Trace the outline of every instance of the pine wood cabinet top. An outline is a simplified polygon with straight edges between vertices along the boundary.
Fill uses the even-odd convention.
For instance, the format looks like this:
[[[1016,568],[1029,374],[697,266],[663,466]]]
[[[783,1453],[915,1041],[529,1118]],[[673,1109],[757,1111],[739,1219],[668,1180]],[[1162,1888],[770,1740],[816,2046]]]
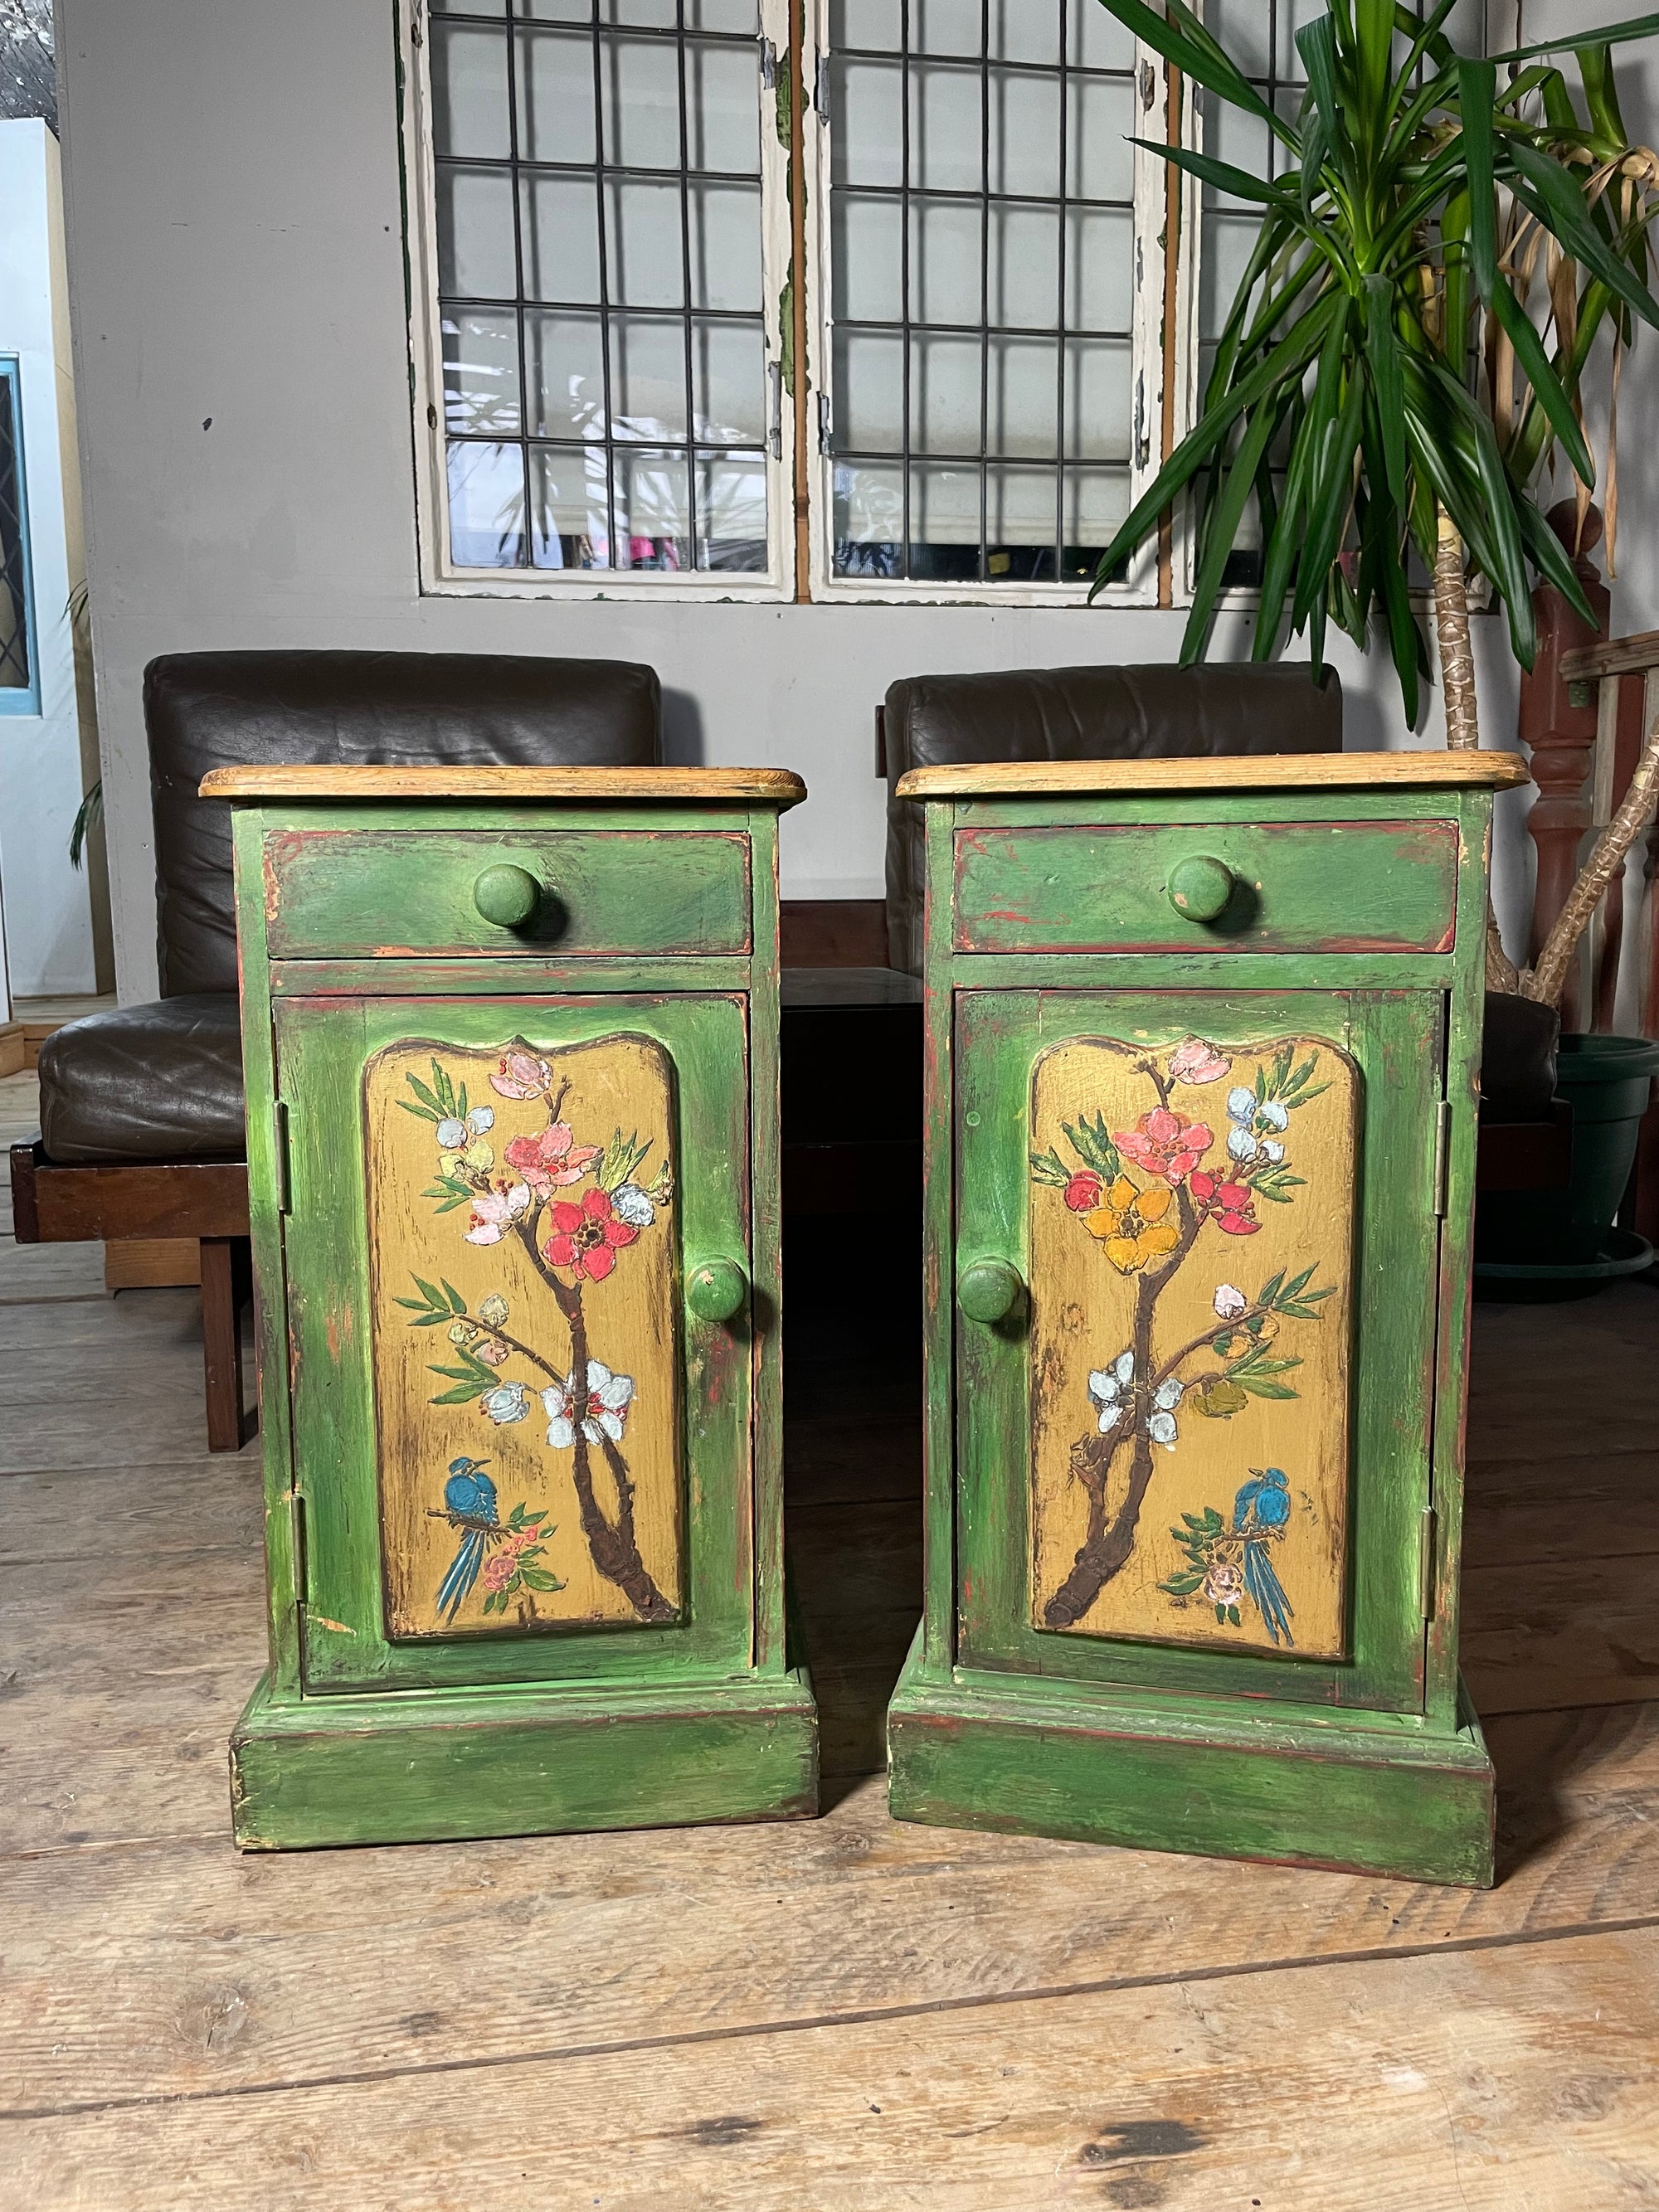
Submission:
[[[204,776],[199,796],[229,800],[304,799],[394,802],[408,800],[664,802],[696,805],[734,802],[770,805],[782,811],[806,798],[806,786],[793,772],[775,769],[591,766],[293,764],[270,763],[218,769]]]
[[[896,795],[905,799],[1012,799],[1030,796],[1118,795],[1423,787],[1509,787],[1529,781],[1529,770],[1520,755],[1494,750],[1451,752],[1438,750],[1304,755],[1292,754],[1120,760],[947,764],[910,770],[899,781]]]

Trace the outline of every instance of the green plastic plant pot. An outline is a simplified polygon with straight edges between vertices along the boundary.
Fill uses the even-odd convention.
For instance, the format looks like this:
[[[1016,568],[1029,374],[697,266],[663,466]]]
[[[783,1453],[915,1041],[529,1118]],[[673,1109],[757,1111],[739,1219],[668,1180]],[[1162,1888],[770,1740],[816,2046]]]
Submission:
[[[1532,1263],[1542,1269],[1587,1267],[1611,1250],[1612,1225],[1633,1165],[1641,1121],[1659,1068],[1659,1044],[1636,1037],[1565,1034],[1560,1038],[1557,1095],[1570,1103],[1573,1112],[1571,1178],[1565,1189],[1487,1194],[1479,1201],[1475,1261],[1509,1268]]]

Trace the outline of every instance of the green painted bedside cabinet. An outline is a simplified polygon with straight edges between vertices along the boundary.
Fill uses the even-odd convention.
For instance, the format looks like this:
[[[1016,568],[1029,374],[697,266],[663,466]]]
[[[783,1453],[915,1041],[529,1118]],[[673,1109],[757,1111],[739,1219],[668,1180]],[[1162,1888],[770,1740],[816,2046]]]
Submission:
[[[780,1464],[777,814],[805,795],[796,777],[772,770],[370,768],[223,769],[202,790],[233,802],[264,1462],[270,1661],[230,1749],[235,1838],[243,1847],[276,1848],[803,1816],[817,1810],[817,1717],[805,1675],[785,1650]]]
[[[1485,1884],[1492,1874],[1492,1767],[1457,1674],[1458,1568],[1487,864],[1493,789],[1527,780],[1512,755],[1423,753],[923,769],[898,791],[927,809],[927,1547],[925,1619],[890,1711],[890,1806],[899,1818]]]

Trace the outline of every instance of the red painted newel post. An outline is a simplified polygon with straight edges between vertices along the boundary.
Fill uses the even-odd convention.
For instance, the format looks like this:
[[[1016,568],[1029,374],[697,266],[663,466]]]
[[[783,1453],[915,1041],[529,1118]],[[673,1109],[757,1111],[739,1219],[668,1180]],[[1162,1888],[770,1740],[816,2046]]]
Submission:
[[[1579,538],[1575,502],[1566,500],[1552,509],[1547,520],[1568,550],[1589,603],[1598,616],[1599,629],[1588,627],[1553,586],[1540,582],[1532,594],[1539,641],[1534,670],[1522,679],[1518,734],[1528,749],[1538,794],[1527,823],[1537,851],[1536,882],[1528,959],[1534,961],[1577,878],[1583,839],[1594,819],[1591,775],[1599,714],[1595,686],[1583,704],[1574,703],[1573,689],[1559,674],[1560,657],[1570,650],[1594,644],[1609,633],[1610,593],[1591,555],[1603,532],[1599,509],[1589,507]],[[1576,1031],[1586,1024],[1582,985],[1577,970],[1568,979],[1561,1006],[1563,1030]]]

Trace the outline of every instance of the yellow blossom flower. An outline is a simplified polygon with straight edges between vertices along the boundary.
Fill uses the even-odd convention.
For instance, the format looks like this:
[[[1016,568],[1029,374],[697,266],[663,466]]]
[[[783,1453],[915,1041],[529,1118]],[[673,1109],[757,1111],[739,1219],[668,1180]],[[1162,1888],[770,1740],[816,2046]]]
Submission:
[[[1165,1219],[1174,1204],[1174,1192],[1166,1187],[1139,1190],[1127,1176],[1121,1174],[1103,1194],[1097,1206],[1081,1216],[1085,1228],[1104,1245],[1107,1259],[1125,1275],[1138,1272],[1147,1261],[1174,1251],[1181,1238],[1178,1228]]]

